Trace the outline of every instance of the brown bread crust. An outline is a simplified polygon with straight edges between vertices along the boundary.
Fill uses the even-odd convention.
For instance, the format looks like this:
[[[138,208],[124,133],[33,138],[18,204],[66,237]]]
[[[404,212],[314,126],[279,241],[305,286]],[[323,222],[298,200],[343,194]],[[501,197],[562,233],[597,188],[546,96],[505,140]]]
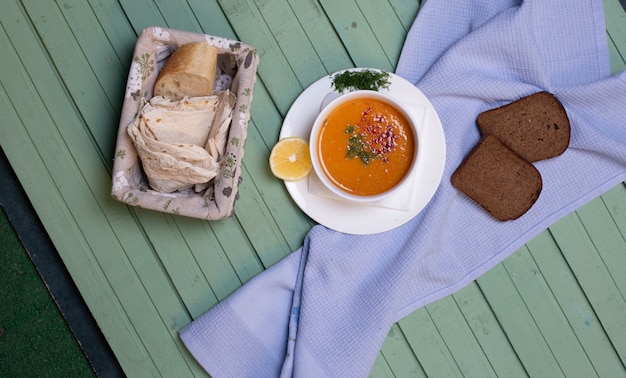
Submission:
[[[192,42],[182,46],[172,54],[166,62],[157,79],[154,88],[154,95],[168,98],[173,101],[182,100],[185,96],[192,97],[211,96],[214,83],[216,70],[216,63],[218,55],[218,49],[205,42]]]
[[[453,174],[451,180],[453,185],[480,205],[496,218],[502,221],[517,219],[531,208],[538,198],[542,189],[542,180],[539,172],[533,165],[519,156],[495,137],[488,135],[475,147]]]
[[[483,136],[494,135],[519,155],[530,162],[533,162],[554,157],[563,153],[569,145],[570,137],[570,123],[563,105],[556,97],[547,92],[538,92],[501,107],[485,111],[479,115],[476,122]]]

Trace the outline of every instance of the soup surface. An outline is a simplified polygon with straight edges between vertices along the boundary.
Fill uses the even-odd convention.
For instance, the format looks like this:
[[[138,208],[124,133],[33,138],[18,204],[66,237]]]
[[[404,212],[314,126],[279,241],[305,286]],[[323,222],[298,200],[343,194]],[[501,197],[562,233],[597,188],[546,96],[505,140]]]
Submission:
[[[329,113],[320,130],[317,147],[321,165],[327,177],[337,186],[349,193],[363,196],[381,194],[392,188],[400,182],[410,169],[416,148],[414,135],[408,121],[398,109],[382,101],[371,98],[357,98],[340,105]]]

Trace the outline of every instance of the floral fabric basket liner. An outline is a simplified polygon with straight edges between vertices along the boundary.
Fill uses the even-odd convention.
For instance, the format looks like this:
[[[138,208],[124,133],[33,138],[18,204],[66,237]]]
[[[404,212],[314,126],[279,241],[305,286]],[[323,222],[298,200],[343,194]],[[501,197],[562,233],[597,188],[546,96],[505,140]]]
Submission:
[[[143,30],[136,43],[127,83],[117,138],[113,169],[112,186],[112,196],[119,201],[133,206],[202,219],[213,220],[225,218],[233,214],[241,171],[240,167],[243,157],[253,91],[259,59],[255,48],[241,42],[213,36],[157,27],[148,27]],[[149,185],[136,150],[127,132],[128,125],[132,123],[138,115],[143,98],[149,100],[153,95],[153,88],[160,70],[171,53],[184,44],[199,41],[205,41],[217,48],[219,56],[218,75],[214,88],[222,90],[227,89],[236,94],[237,98],[229,130],[225,155],[219,162],[219,173],[209,184],[208,190],[196,192],[192,189],[170,193],[164,193],[153,190]]]

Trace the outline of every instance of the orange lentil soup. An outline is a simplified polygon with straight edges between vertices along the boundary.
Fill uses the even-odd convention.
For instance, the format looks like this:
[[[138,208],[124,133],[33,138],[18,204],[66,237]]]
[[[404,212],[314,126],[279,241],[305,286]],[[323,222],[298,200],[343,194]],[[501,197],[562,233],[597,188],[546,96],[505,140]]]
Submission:
[[[317,145],[319,160],[325,174],[336,186],[351,194],[365,196],[381,194],[397,185],[405,176],[411,167],[416,147],[412,128],[402,113],[391,105],[379,100],[370,98],[357,98],[340,105],[329,113],[320,130]]]

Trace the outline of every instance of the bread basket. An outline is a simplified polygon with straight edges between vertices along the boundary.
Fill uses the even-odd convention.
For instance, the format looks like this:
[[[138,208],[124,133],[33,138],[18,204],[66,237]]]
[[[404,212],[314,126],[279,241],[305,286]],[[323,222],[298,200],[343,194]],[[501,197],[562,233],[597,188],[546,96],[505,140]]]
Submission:
[[[117,137],[112,176],[112,186],[111,195],[117,200],[131,206],[190,217],[211,220],[221,219],[232,215],[238,193],[243,155],[253,91],[259,59],[255,48],[242,42],[214,36],[158,27],[148,27],[143,30],[136,43],[127,81]],[[235,93],[237,98],[228,134],[226,153],[219,163],[218,175],[209,184],[209,188],[198,193],[192,189],[168,193],[159,192],[152,189],[143,171],[140,158],[126,130],[138,114],[143,99],[149,99],[153,96],[152,91],[159,72],[167,59],[177,48],[185,44],[197,41],[205,41],[217,48],[220,55],[232,64],[227,68],[220,68],[222,74],[216,85]]]

